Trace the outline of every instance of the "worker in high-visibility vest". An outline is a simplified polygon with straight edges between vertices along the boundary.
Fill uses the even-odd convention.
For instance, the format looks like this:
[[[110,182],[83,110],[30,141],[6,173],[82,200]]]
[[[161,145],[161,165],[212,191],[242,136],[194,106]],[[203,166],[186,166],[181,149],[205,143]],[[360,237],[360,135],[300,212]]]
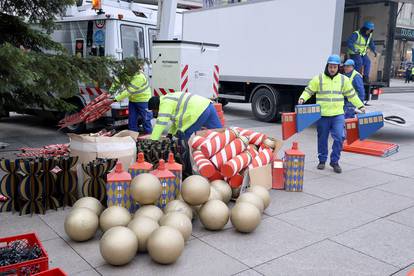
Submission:
[[[151,91],[148,80],[144,73],[142,71],[138,71],[133,77],[132,79],[125,89],[115,96],[115,101],[121,101],[127,97],[129,101],[128,108],[129,113],[128,122],[128,127],[130,130],[138,132],[138,121],[140,117],[142,119],[143,123],[144,134],[148,134],[152,132],[152,127],[151,123],[152,115],[148,110],[148,101],[151,96]]]
[[[412,66],[411,69],[411,73],[409,79],[412,80],[412,78],[414,75],[414,66]],[[408,83],[410,82],[409,80]]]
[[[365,100],[365,90],[362,76],[359,72],[354,69],[355,65],[355,64],[354,60],[350,59],[349,59],[345,61],[344,66],[344,75],[348,77],[350,80],[359,98],[362,102]],[[349,102],[347,98],[345,98],[344,109],[345,115],[345,119],[351,118],[355,117],[355,108],[353,104]]]
[[[213,103],[209,99],[193,94],[181,92],[175,92],[164,96],[151,98],[148,103],[148,109],[153,112],[153,117],[157,119],[151,137],[152,140],[159,140],[164,130],[171,124],[169,131],[169,134],[174,135],[178,134],[180,138],[187,141],[193,133],[204,127],[208,129],[223,128]]]
[[[354,31],[347,41],[348,52],[347,52],[351,59],[353,59],[355,63],[355,69],[362,74],[365,82],[369,82],[369,77],[371,62],[367,54],[369,48],[373,53],[375,57],[377,56],[375,44],[372,37],[375,26],[373,22],[369,21],[366,21],[361,29]]]
[[[365,108],[363,104],[356,94],[354,89],[349,79],[345,76],[339,73],[340,57],[337,55],[331,55],[328,59],[325,71],[312,79],[304,90],[299,99],[298,104],[303,104],[314,95],[316,96],[316,103],[321,106],[321,119],[317,122],[318,144],[318,155],[319,163],[317,168],[321,170],[325,169],[325,164],[328,157],[328,139],[330,133],[334,141],[330,158],[330,164],[336,173],[341,173],[342,169],[339,165],[339,161],[343,143],[344,123],[344,97],[347,97],[352,104],[363,112],[365,112]]]

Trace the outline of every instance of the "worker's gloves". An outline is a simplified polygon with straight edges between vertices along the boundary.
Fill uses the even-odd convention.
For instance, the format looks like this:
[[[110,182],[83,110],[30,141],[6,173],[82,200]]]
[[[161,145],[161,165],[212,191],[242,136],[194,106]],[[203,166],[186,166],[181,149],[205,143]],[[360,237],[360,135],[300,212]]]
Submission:
[[[359,110],[360,112],[365,114],[366,113],[366,109],[364,105],[363,107],[359,108]]]
[[[298,101],[298,104],[301,105],[305,102],[304,99],[300,98]]]

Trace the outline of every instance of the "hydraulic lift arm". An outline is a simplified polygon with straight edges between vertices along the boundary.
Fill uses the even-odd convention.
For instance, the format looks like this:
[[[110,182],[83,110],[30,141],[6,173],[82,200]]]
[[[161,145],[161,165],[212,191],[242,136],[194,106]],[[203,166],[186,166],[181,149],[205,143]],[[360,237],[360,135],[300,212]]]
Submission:
[[[158,36],[158,40],[168,40],[173,39],[174,33],[175,21],[177,5],[177,0],[158,0],[158,14],[157,23],[159,31]]]

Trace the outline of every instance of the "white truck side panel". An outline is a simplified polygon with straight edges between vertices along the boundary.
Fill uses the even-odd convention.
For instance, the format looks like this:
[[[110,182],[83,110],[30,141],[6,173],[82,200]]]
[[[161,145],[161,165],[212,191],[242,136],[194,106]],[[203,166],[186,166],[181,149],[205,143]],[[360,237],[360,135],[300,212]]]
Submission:
[[[229,5],[225,7],[195,10],[183,13],[183,40],[200,41],[220,44],[219,60],[221,81],[238,81],[286,84],[304,84],[323,69],[328,55],[334,53],[339,54],[341,38],[344,7],[344,0],[263,0],[249,3]]]

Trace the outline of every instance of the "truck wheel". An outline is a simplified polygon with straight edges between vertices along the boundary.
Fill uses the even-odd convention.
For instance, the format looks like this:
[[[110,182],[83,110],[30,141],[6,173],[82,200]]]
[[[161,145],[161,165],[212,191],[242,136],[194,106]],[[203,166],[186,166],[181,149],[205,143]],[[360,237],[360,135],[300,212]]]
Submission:
[[[255,117],[261,121],[268,122],[276,121],[278,117],[278,108],[277,108],[279,100],[279,93],[271,87],[267,86],[264,86],[257,89],[254,93],[251,102],[252,106],[252,110]]]
[[[63,132],[68,133],[74,133],[79,134],[83,132],[86,128],[86,127],[85,123],[78,123],[80,124],[75,124],[67,127],[63,129]],[[68,111],[64,113],[63,117],[65,117],[69,115],[71,115],[81,110],[84,106],[81,102],[80,100],[70,100],[69,103],[76,106],[76,109],[73,111]]]

